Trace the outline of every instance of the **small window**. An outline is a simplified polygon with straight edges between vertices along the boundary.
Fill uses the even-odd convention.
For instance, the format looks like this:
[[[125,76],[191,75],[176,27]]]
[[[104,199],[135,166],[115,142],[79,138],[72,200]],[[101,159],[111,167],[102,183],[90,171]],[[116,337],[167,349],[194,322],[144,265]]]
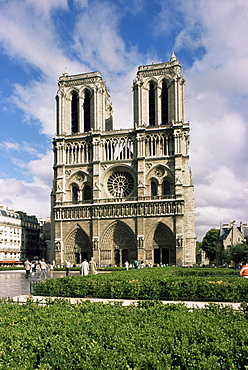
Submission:
[[[170,182],[166,180],[163,182],[163,195],[169,195],[170,193]]]
[[[72,199],[73,203],[78,202],[79,198],[79,190],[77,186],[75,184],[72,188]]]
[[[91,200],[92,198],[92,190],[90,186],[88,185],[87,184],[84,188],[83,195],[83,199],[86,200]]]
[[[157,183],[154,181],[152,181],[151,184],[151,196],[157,196]]]

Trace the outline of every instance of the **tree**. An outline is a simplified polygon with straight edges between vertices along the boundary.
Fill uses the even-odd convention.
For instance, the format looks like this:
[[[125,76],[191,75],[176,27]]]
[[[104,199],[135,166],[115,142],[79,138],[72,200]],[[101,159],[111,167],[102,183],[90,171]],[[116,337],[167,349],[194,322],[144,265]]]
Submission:
[[[214,261],[216,258],[216,242],[219,234],[219,230],[217,229],[210,229],[206,234],[203,239],[201,245],[202,250],[205,251],[206,255],[210,260],[210,261]]]
[[[222,252],[222,260],[225,262],[230,263],[232,260],[235,264],[235,265],[241,262],[246,261],[247,263],[248,259],[248,245],[242,243],[235,246],[230,246]]]

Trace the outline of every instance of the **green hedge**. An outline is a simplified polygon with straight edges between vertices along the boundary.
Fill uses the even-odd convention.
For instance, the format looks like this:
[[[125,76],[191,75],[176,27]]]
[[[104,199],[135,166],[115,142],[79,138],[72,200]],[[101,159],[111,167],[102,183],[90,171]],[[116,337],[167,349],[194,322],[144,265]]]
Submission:
[[[10,266],[6,267],[8,266],[0,266],[0,271],[4,271],[19,270],[24,270],[24,267]]]
[[[0,303],[0,368],[7,370],[85,370],[101,369],[122,370],[142,370],[147,369],[156,370],[185,369],[214,370],[247,369],[248,359],[248,346],[247,315],[245,311],[236,311],[230,308],[223,308],[213,304],[207,309],[194,309],[190,312],[184,305],[164,305],[159,302],[150,301],[140,302],[137,307],[133,306],[123,307],[119,305],[114,305],[84,302],[73,306],[65,301],[57,300],[52,304],[42,307],[31,302],[26,305],[19,306],[8,303]]]
[[[34,286],[31,294],[60,297],[94,297],[105,298],[163,300],[215,301],[230,302],[248,302],[248,280],[237,277],[237,271],[235,276],[226,274],[222,276],[215,275],[209,276],[197,276],[193,275],[187,276],[179,273],[184,269],[166,268],[156,268],[137,270],[125,271],[107,274],[102,274],[85,276],[71,276],[62,278],[46,280]]]

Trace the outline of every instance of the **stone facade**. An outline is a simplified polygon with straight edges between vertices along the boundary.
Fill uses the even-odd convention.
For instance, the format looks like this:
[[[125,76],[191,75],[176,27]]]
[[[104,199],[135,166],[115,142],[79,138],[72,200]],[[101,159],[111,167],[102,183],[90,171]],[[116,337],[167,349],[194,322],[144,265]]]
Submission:
[[[112,105],[109,93],[99,72],[95,72],[76,75],[63,74],[58,80],[57,107],[57,132],[53,141],[54,149],[54,179],[51,218],[52,234],[51,238],[56,264],[61,265],[67,260],[78,263],[93,256],[99,265],[122,265],[127,260],[131,263],[136,259],[152,264],[156,263],[190,265],[195,264],[195,242],[193,184],[189,164],[189,123],[184,123],[184,79],[180,63],[173,53],[169,62],[138,67],[137,77],[133,82],[133,102],[134,120],[133,129],[113,130]]]
[[[10,210],[3,206],[0,206],[0,265],[18,264],[20,263],[22,242],[22,234],[21,219],[20,215],[13,211],[15,210]]]
[[[38,259],[42,258],[40,238],[40,226],[36,217],[28,215],[25,212],[10,210],[6,207],[0,205],[0,264],[18,264],[22,262],[27,258],[31,259]]]

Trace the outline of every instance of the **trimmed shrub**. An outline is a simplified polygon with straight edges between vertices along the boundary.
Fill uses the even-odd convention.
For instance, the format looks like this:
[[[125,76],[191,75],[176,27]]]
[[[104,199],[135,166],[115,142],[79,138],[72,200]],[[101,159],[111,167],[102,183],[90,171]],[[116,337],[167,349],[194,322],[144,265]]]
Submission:
[[[248,333],[246,329],[247,319],[244,312],[222,307],[214,304],[205,309],[194,309],[190,311],[183,305],[164,305],[158,301],[144,301],[135,306],[124,307],[117,305],[84,302],[73,306],[68,301],[56,300],[52,302],[47,299],[47,306],[42,307],[30,302],[26,305],[19,306],[8,303],[0,303],[0,367],[6,370],[15,370],[19,369],[30,370],[69,370],[118,369],[141,370],[145,369],[162,370],[178,369],[233,370],[245,369],[248,362]]]
[[[185,270],[182,268],[165,268],[155,268],[117,272],[109,274],[103,274],[83,276],[73,276],[47,280],[33,286],[32,294],[39,295],[45,295],[59,297],[91,297],[108,298],[131,299],[137,299],[180,300],[237,302],[248,301],[248,283],[246,279],[239,278],[236,270],[236,276],[229,274],[218,276],[216,272],[219,270],[219,274],[224,269],[213,269],[215,274],[211,276],[201,276],[193,274],[188,276],[179,273]],[[192,268],[188,271],[194,271]]]

